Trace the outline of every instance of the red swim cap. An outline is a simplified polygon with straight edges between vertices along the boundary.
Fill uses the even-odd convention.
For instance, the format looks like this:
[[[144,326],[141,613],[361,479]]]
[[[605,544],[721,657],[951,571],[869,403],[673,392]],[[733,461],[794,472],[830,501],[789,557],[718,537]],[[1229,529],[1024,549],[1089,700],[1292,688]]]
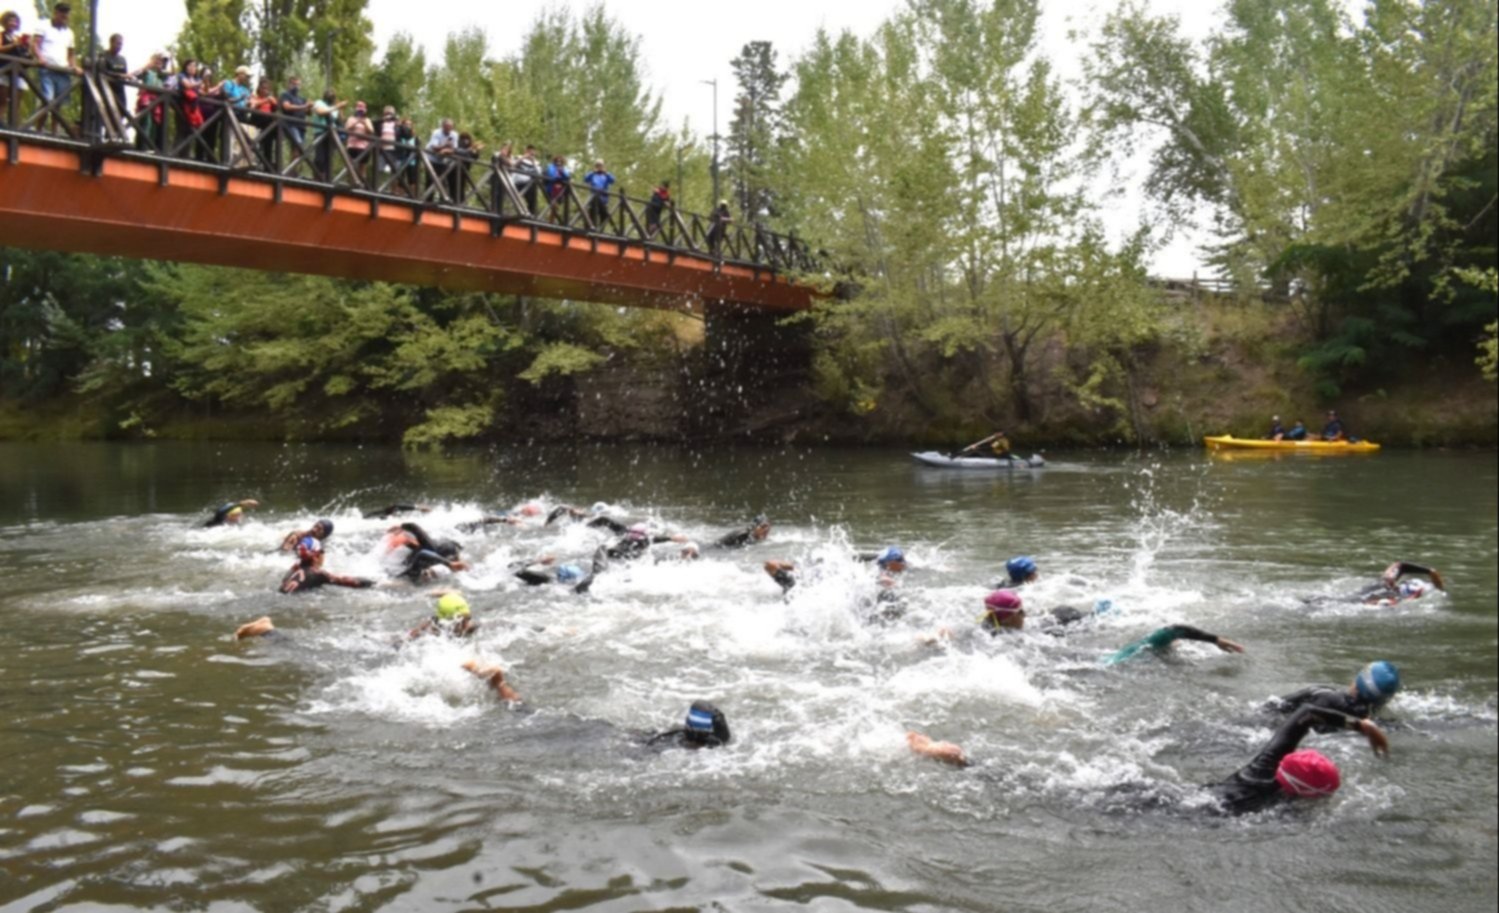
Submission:
[[[1278,765],[1275,778],[1281,789],[1289,795],[1300,798],[1320,798],[1332,795],[1340,787],[1340,774],[1336,764],[1317,750],[1304,749],[1287,754]]]
[[[1013,591],[1002,589],[990,593],[985,599],[984,603],[989,612],[998,619],[1006,619],[1024,607],[1021,597]]]

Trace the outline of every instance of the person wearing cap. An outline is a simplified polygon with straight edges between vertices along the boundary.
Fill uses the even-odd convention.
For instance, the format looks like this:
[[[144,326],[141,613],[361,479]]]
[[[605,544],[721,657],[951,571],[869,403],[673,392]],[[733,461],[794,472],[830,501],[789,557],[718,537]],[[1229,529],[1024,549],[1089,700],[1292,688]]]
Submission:
[[[996,587],[1002,586],[1009,589],[1016,589],[1039,580],[1039,566],[1033,557],[1023,555],[1013,557],[1006,562],[1005,568],[1006,578],[1003,584]]]
[[[980,626],[992,636],[1008,630],[1021,630],[1024,626],[1026,615],[1021,596],[1010,589],[999,589],[988,594],[984,600],[984,613],[979,619]]]
[[[1440,572],[1434,568],[1409,562],[1398,561],[1389,565],[1382,574],[1380,580],[1355,594],[1356,599],[1368,605],[1388,606],[1411,600],[1422,598],[1434,589],[1445,591],[1445,582]],[[1418,578],[1423,576],[1429,578],[1431,583]]]
[[[771,524],[765,514],[759,514],[744,528],[727,534],[714,541],[709,547],[715,549],[736,549],[745,547],[765,540],[771,529]]]
[[[244,499],[236,501],[227,502],[219,506],[211,517],[202,524],[205,529],[225,525],[235,525],[242,522],[245,510],[259,508],[259,502],[253,499]]]
[[[609,212],[609,203],[610,189],[616,182],[614,175],[606,170],[604,162],[600,159],[594,163],[594,169],[583,178],[591,193],[588,207],[589,217],[596,231],[607,227]]]
[[[1284,439],[1286,435],[1286,430],[1279,415],[1273,415],[1271,426],[1266,436],[1267,439],[1273,441],[1280,441]]]
[[[1301,742],[1313,728],[1323,731],[1346,729],[1363,733],[1376,756],[1388,756],[1388,741],[1382,730],[1370,720],[1353,717],[1319,706],[1303,706],[1281,725],[1253,759],[1229,777],[1208,787],[1224,812],[1235,815],[1256,812],[1289,799],[1312,799],[1329,797],[1340,787],[1341,775],[1335,764],[1320,752],[1299,748]]]
[[[308,537],[297,546],[298,562],[283,578],[278,588],[281,594],[299,594],[328,585],[352,588],[369,588],[375,585],[374,580],[331,574],[323,569],[324,554],[318,540]]]
[[[515,570],[513,576],[530,586],[538,586],[546,584],[557,584],[571,587],[578,593],[586,592],[591,585],[592,575],[586,572],[582,566],[569,562],[558,563],[553,555],[544,555]]]
[[[1348,687],[1318,686],[1308,687],[1267,703],[1266,709],[1279,714],[1290,714],[1305,706],[1314,706],[1336,711],[1348,717],[1359,719],[1372,719],[1401,688],[1401,679],[1397,668],[1390,662],[1381,660],[1369,663],[1358,673]],[[1319,724],[1317,728],[1319,732],[1331,731]]]
[[[317,520],[308,530],[294,531],[284,537],[279,547],[279,551],[290,552],[296,550],[305,539],[315,539],[319,544],[333,534],[334,522],[325,518]]]
[[[1327,421],[1321,433],[1321,440],[1330,442],[1347,440],[1348,438],[1345,427],[1334,410],[1328,410],[1327,415]]]
[[[434,594],[437,598],[434,614],[409,631],[407,635],[408,640],[430,635],[436,635],[457,638],[464,638],[473,635],[479,626],[472,616],[469,603],[461,593],[451,590],[444,590]]]
[[[1189,625],[1178,624],[1159,628],[1148,635],[1125,646],[1106,659],[1106,664],[1113,665],[1127,661],[1148,650],[1157,655],[1163,655],[1178,640],[1188,640],[1211,643],[1224,652],[1233,653],[1245,653],[1245,648],[1238,643]]]
[[[646,744],[667,747],[680,747],[689,749],[718,748],[730,743],[732,736],[724,714],[713,704],[705,700],[696,700],[691,704],[683,726],[651,735],[646,740]]]

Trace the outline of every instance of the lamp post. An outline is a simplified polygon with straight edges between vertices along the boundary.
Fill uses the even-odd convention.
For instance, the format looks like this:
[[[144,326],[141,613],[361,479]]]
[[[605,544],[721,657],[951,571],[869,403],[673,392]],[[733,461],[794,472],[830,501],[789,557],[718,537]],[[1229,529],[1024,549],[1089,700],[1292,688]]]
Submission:
[[[721,197],[720,191],[719,137],[718,131],[718,79],[704,80],[703,84],[713,86],[713,131],[712,135],[713,147],[711,170],[712,180],[712,196],[711,205],[715,210]]]
[[[334,88],[333,58],[333,46],[336,36],[340,33],[341,29],[336,27],[329,30],[325,44],[325,65],[326,81],[325,88],[330,89]]]

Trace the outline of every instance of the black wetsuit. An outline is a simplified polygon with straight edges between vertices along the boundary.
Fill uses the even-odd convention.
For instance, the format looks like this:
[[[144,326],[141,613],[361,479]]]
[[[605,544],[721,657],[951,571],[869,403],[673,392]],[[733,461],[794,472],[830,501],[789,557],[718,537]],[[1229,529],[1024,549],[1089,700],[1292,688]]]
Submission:
[[[294,568],[285,575],[279,587],[280,593],[287,594],[308,592],[326,585],[336,585],[354,588],[367,588],[374,585],[373,581],[361,578],[346,578],[331,574],[319,568],[308,568],[299,566]]]
[[[755,537],[755,530],[759,528],[757,524],[743,529],[727,534],[712,543],[711,547],[717,549],[735,549],[745,547],[759,541]]]
[[[1345,718],[1362,719],[1370,718],[1378,710],[1378,706],[1366,701],[1348,688],[1340,688],[1325,686],[1312,686],[1273,700],[1266,705],[1266,709],[1279,714],[1290,714],[1305,706],[1317,707],[1337,712]],[[1320,733],[1332,732],[1344,727],[1344,720],[1332,725],[1320,720],[1313,727]]]
[[[505,524],[512,525],[516,522],[513,517],[506,515],[487,515],[476,521],[469,521],[456,525],[459,530],[466,533],[472,533],[477,532],[491,525]]]
[[[203,528],[210,528],[224,525],[227,521],[228,514],[241,507],[241,502],[231,502],[222,505],[216,509],[213,516],[203,523]]]
[[[1237,815],[1259,811],[1288,797],[1276,781],[1275,776],[1281,760],[1299,747],[1300,741],[1314,728],[1323,731],[1349,727],[1349,717],[1334,710],[1308,705],[1301,708],[1285,721],[1251,761],[1228,778],[1207,788],[1217,796],[1224,812]]]
[[[613,560],[631,560],[643,556],[651,545],[674,541],[671,536],[657,535],[638,538],[623,538],[608,546],[601,549],[602,554],[607,558]]]
[[[363,512],[363,516],[367,518],[382,519],[386,519],[399,514],[422,511],[421,507],[417,505],[407,504],[392,504],[378,510],[369,512]]]
[[[587,512],[575,507],[568,505],[559,505],[552,510],[547,516],[544,525],[552,525],[558,520],[565,517],[575,520],[579,520],[587,516]]]
[[[622,535],[628,532],[628,525],[611,517],[605,516],[599,516],[587,522],[586,526],[590,528],[600,528],[607,529],[617,535]]]

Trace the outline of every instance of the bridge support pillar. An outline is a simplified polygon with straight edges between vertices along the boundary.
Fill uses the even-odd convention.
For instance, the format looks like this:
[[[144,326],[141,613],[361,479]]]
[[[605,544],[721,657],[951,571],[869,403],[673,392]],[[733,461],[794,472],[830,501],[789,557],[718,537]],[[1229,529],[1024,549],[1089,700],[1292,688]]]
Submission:
[[[777,314],[712,300],[704,305],[705,339],[700,367],[690,379],[689,401],[697,405],[690,411],[698,433],[714,436],[757,436],[774,432],[776,427],[796,420],[810,372],[812,350],[810,324],[805,321],[785,322],[786,314]]]

